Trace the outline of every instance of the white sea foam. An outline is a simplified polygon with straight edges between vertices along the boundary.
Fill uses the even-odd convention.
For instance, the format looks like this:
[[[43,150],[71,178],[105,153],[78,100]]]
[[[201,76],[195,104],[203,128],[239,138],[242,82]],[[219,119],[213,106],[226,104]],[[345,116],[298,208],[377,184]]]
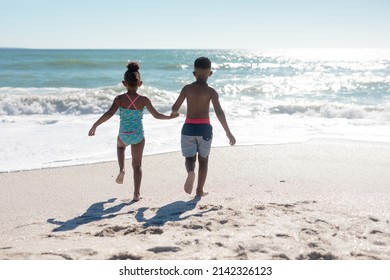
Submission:
[[[2,137],[0,137],[0,172],[34,169],[83,164],[106,161],[116,159],[116,139],[119,120],[117,115],[99,127],[95,137],[87,137],[88,130],[100,115],[36,115],[32,117],[26,116],[0,116],[0,129]],[[380,121],[356,118],[352,119],[326,118],[284,114],[275,115],[263,115],[247,118],[228,117],[228,121],[232,131],[237,139],[237,145],[272,144],[294,142],[300,142],[312,139],[344,139],[390,143],[390,121]],[[143,117],[146,139],[145,155],[174,151],[180,151],[180,131],[184,119],[183,115],[177,119],[164,121],[154,119],[149,113]],[[214,113],[211,118],[214,129],[213,147],[228,146],[228,140]],[[127,158],[131,154],[127,152]]]
[[[307,98],[300,98],[299,94],[288,99],[288,93],[281,98],[277,98],[278,95],[267,95],[268,91],[275,93],[273,88],[266,90],[274,85],[269,84],[261,89],[263,95],[253,92],[260,89],[250,86],[226,84],[222,91],[226,96],[222,97],[222,101],[228,109],[227,114],[236,117],[253,117],[260,114],[297,114],[309,116],[316,116],[326,118],[344,118],[348,119],[363,118],[371,118],[387,120],[389,114],[390,100],[375,105],[351,103],[344,103],[337,101],[321,100],[321,96],[316,100],[312,95]],[[108,87],[106,88],[87,89],[67,88],[32,88],[28,89],[22,88],[0,88],[0,116],[47,115],[79,115],[102,114],[110,107],[115,96],[122,93],[117,87]],[[142,93],[149,97],[157,109],[164,112],[169,111],[178,94],[173,92],[159,90],[155,88],[145,87]],[[8,93],[11,89],[13,93]]]
[[[111,105],[115,96],[119,94],[123,93],[123,87],[118,86],[112,87],[106,87],[89,89],[77,88],[0,88],[0,115],[33,115],[37,114],[54,115],[75,115],[98,114],[105,112]],[[155,103],[162,107],[167,107],[163,103],[170,104],[174,98],[172,94],[149,87],[145,87],[144,91],[146,95],[154,99]]]

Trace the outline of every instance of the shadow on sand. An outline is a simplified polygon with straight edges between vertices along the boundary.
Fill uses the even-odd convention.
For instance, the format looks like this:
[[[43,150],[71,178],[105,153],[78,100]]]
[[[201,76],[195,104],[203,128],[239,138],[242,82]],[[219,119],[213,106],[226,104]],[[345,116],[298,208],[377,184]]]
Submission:
[[[181,221],[193,216],[201,216],[206,213],[212,211],[216,210],[213,208],[203,211],[188,215],[182,216],[185,213],[195,209],[197,204],[201,199],[200,197],[196,197],[191,200],[186,202],[182,201],[178,201],[165,205],[158,209],[153,217],[148,219],[144,218],[144,213],[150,208],[144,207],[138,209],[138,211],[135,216],[138,222],[143,223],[143,227],[156,226],[163,226],[166,222],[170,222],[170,221],[174,222]]]
[[[53,218],[48,219],[47,222],[58,226],[51,231],[54,232],[61,232],[73,230],[80,226],[93,222],[114,218],[121,215],[135,214],[135,218],[139,223],[143,223],[143,227],[156,226],[163,226],[165,223],[170,221],[175,222],[184,220],[194,216],[198,217],[208,212],[217,210],[212,208],[191,214],[183,215],[187,212],[194,210],[201,199],[200,197],[196,197],[191,200],[186,202],[184,201],[177,201],[158,208],[153,217],[148,219],[144,218],[144,214],[149,208],[152,212],[155,210],[148,207],[142,207],[137,210],[133,210],[125,212],[119,213],[124,207],[129,206],[135,203],[134,201],[119,204],[105,209],[105,204],[110,204],[115,202],[117,198],[112,198],[105,201],[94,203],[81,215],[66,221],[59,221]]]
[[[53,224],[57,225],[59,226],[51,231],[55,232],[68,231],[76,229],[79,226],[87,224],[93,222],[113,218],[119,215],[125,215],[130,214],[135,212],[133,211],[122,213],[117,213],[120,211],[126,206],[133,205],[134,201],[119,204],[106,209],[104,209],[104,204],[114,203],[116,200],[116,198],[112,198],[105,201],[92,204],[86,211],[86,212],[81,215],[67,221],[57,221],[52,218],[48,219],[47,222]]]

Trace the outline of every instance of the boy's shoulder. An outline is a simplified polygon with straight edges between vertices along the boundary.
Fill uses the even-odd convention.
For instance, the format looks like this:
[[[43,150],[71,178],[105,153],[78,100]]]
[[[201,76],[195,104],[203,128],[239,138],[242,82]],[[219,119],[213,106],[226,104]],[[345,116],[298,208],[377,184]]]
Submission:
[[[193,82],[193,83],[185,85],[183,88],[183,90],[199,89],[199,87],[200,85],[196,82]],[[200,86],[205,89],[206,90],[208,90],[216,92],[216,90],[212,87],[210,86],[206,83],[204,83],[204,84]]]

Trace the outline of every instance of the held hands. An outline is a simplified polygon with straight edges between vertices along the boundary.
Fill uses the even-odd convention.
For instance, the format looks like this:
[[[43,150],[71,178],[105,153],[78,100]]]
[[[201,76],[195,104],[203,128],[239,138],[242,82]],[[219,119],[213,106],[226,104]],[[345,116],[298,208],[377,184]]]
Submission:
[[[172,111],[170,115],[171,118],[177,118],[179,115],[179,113],[175,111]]]

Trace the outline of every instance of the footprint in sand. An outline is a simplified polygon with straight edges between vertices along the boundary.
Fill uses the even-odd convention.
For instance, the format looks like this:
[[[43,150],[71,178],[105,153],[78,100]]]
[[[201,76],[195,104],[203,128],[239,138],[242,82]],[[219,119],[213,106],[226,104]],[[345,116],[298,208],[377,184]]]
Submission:
[[[373,244],[379,246],[385,246],[388,245],[384,242],[378,241],[374,241]]]
[[[282,253],[281,254],[277,254],[272,256],[273,259],[278,260],[290,260],[290,259],[286,254]]]
[[[270,205],[284,208],[292,208],[296,206],[293,204],[285,204],[273,203],[269,203]]]
[[[370,234],[375,235],[379,235],[385,237],[390,237],[390,234],[388,233],[383,232],[379,230],[372,230],[371,229]]]
[[[218,222],[222,225],[223,225],[229,222],[229,220],[219,220]]]
[[[235,258],[241,260],[242,260],[248,259],[248,254],[247,256],[246,248],[240,245],[238,245],[237,249],[233,250],[237,253],[238,253]]]
[[[111,227],[108,227],[94,234],[95,237],[114,237],[118,235],[140,234],[162,234],[164,230],[158,227],[152,227],[134,226],[127,227],[125,226],[115,226]]]
[[[99,232],[95,233],[94,236],[97,237],[113,237],[119,232],[127,229],[127,227],[119,226],[114,226],[112,227],[108,227]]]
[[[182,250],[178,247],[170,246],[163,247],[165,246],[160,246],[162,247],[154,247],[147,250],[148,251],[149,251],[153,252],[157,254],[159,253],[174,252],[174,253],[179,251]]]
[[[96,251],[91,249],[85,248],[81,248],[83,249],[79,249],[75,250],[75,252],[84,256],[86,255],[91,256],[97,255],[99,253]]]
[[[188,229],[197,230],[205,228],[201,225],[199,224],[191,224],[189,225],[183,225],[183,228]]]
[[[266,210],[266,207],[263,205],[257,205],[253,208],[256,210],[260,210],[261,211]]]
[[[119,254],[111,256],[108,260],[141,260],[142,258],[142,257],[134,255],[127,253],[119,253]]]
[[[307,244],[309,248],[318,248],[319,247],[317,243],[311,242]]]
[[[337,260],[338,258],[338,257],[330,253],[322,254],[324,253],[316,252],[315,251],[308,254],[302,255],[302,254],[297,257],[298,260]]]
[[[163,234],[163,232],[164,232],[162,228],[156,227],[149,227],[144,230],[139,232],[141,234]]]
[[[66,260],[73,260],[70,256],[66,254],[56,253],[46,252],[41,253],[42,256],[48,255],[53,256],[57,256],[62,258]]]
[[[372,221],[374,222],[378,222],[381,221],[377,218],[371,216],[367,217]]]
[[[358,259],[367,260],[371,259],[372,260],[379,260],[379,258],[378,257],[366,254],[358,253],[351,252],[350,255],[355,258]]]
[[[306,234],[309,235],[318,235],[318,232],[312,229],[307,228],[303,228],[302,227],[301,232]]]
[[[387,243],[383,241],[384,238],[387,242],[390,235],[389,233],[386,233],[379,230],[371,230],[370,233],[370,235],[373,235],[373,238],[377,239],[372,242],[374,245],[381,246],[387,246]],[[380,240],[381,239],[383,240]]]
[[[199,206],[198,204],[198,209],[203,210],[210,209],[210,211],[215,211],[220,210],[224,207],[220,205],[201,204]]]
[[[290,235],[286,234],[277,234],[274,236],[281,238],[292,238]]]

